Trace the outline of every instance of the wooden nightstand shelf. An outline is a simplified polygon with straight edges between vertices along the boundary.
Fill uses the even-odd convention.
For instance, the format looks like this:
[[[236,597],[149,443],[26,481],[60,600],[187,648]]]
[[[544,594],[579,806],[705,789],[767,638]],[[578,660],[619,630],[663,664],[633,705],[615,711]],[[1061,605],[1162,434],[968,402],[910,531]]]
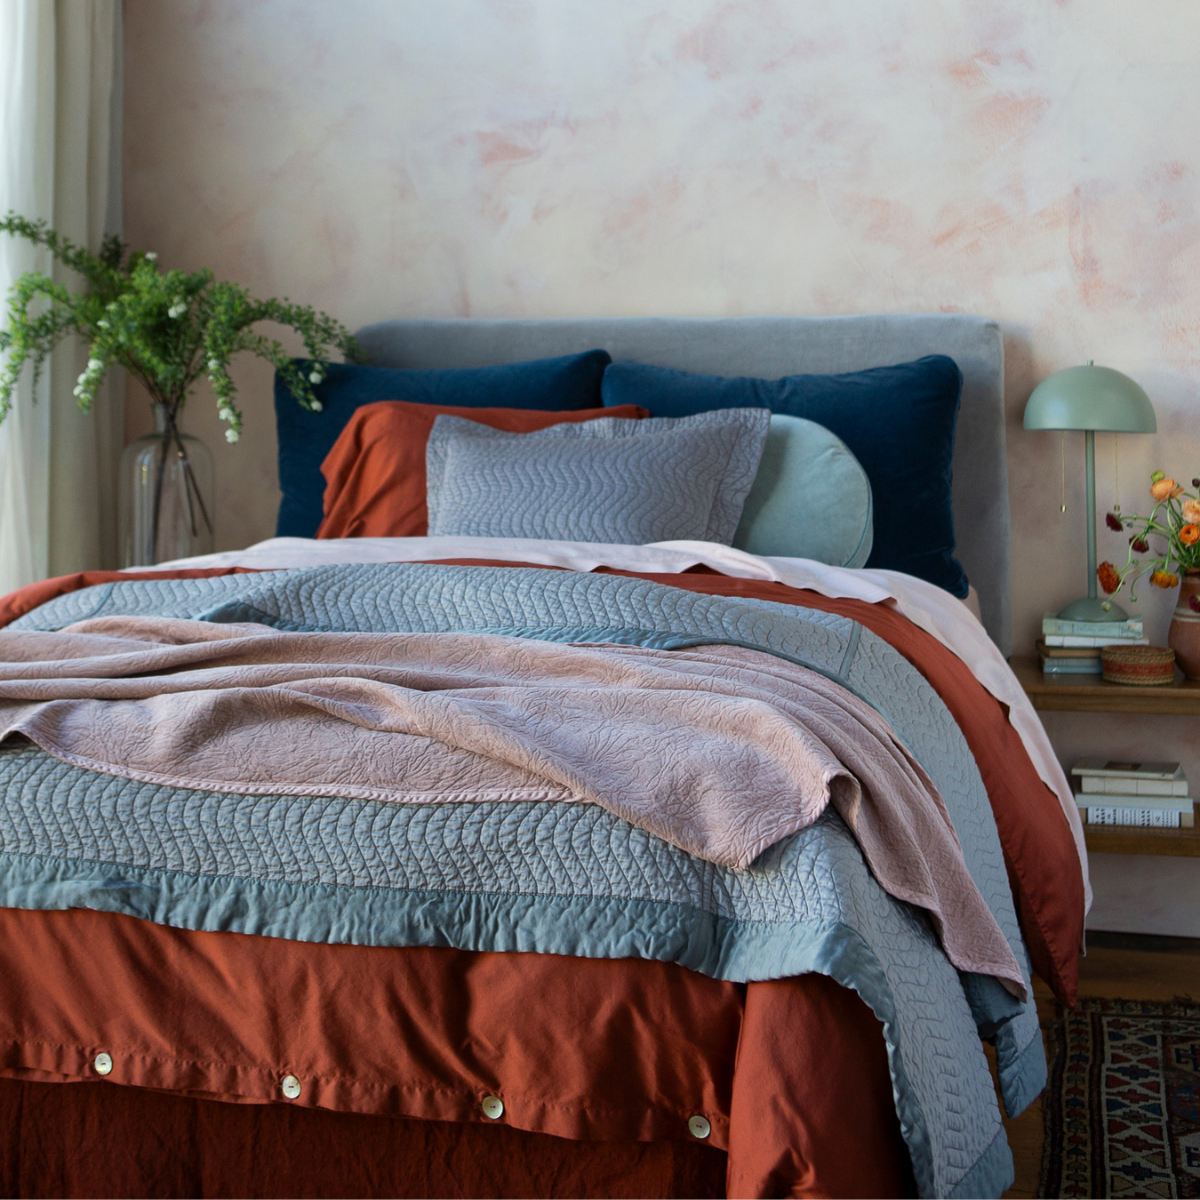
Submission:
[[[1009,663],[1036,710],[1047,711],[1123,713],[1200,716],[1200,682],[1185,681],[1179,673],[1172,686],[1141,687],[1108,683],[1098,676],[1056,678],[1044,676],[1036,658],[1012,658]],[[1085,826],[1086,842],[1091,852],[1200,857],[1200,829],[1149,829],[1107,826]]]
[[[1177,715],[1200,715],[1200,682],[1186,681],[1178,671],[1176,682],[1169,686],[1135,686],[1107,683],[1099,676],[1048,677],[1043,674],[1036,658],[1012,658],[1010,664],[1024,690],[1030,697],[1036,709],[1047,711],[1101,712]]]

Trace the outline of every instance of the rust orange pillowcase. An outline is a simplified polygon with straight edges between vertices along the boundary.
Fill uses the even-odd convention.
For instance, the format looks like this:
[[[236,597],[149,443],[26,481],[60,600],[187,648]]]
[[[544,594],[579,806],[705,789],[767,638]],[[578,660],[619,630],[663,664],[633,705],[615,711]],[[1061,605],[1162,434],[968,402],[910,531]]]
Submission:
[[[561,423],[612,417],[636,420],[648,416],[646,409],[633,405],[559,412],[547,411],[431,405],[400,401],[382,401],[358,407],[321,466],[325,480],[324,517],[315,537],[321,538],[426,536],[427,530],[425,447],[437,416],[445,414],[467,418],[506,432],[530,432]]]

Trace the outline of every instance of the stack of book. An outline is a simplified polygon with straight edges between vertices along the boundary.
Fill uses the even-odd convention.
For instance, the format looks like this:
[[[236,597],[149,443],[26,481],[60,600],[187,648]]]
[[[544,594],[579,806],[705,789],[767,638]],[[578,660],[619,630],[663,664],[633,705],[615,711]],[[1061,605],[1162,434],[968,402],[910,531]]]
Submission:
[[[1171,828],[1194,827],[1193,801],[1188,794],[1188,785],[1179,763],[1117,761],[1098,758],[1081,758],[1072,769],[1075,797],[1085,823],[1092,824]]]
[[[1065,620],[1048,613],[1043,620],[1043,637],[1036,642],[1043,673],[1055,675],[1102,673],[1101,647],[1114,644],[1147,644],[1141,615],[1118,620],[1100,622]]]

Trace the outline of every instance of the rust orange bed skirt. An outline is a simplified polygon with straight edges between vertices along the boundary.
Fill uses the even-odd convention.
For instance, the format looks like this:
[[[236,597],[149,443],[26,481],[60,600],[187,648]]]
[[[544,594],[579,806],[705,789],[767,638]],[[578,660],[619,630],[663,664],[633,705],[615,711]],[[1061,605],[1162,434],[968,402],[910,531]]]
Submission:
[[[239,934],[177,930],[123,915],[0,909],[0,1188],[8,1195],[707,1195],[912,1195],[914,1182],[895,1113],[881,1025],[856,994],[819,975],[747,985],[724,983],[667,963],[308,943]],[[481,1104],[488,1095],[501,1097],[505,1111],[493,1120]],[[701,1115],[710,1127],[703,1141],[689,1132],[689,1117]],[[291,1100],[281,1083],[291,1074],[301,1084]]]
[[[683,1143],[576,1142],[504,1127],[365,1116],[272,1106],[248,1107],[99,1083],[68,1086],[0,1079],[0,1193],[5,1196],[114,1197],[516,1197],[549,1196],[574,1197],[725,1196],[726,1154],[709,1146]]]

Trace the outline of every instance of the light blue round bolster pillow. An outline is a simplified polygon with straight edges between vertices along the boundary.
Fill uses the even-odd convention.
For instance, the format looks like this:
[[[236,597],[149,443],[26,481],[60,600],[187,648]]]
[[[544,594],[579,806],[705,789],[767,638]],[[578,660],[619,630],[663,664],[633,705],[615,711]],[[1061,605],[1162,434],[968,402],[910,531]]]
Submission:
[[[859,462],[840,438],[816,422],[781,414],[772,414],[767,438],[758,472],[748,495],[732,545],[755,555],[809,558],[830,565],[856,568],[864,566],[873,546],[873,501],[870,483]]]

